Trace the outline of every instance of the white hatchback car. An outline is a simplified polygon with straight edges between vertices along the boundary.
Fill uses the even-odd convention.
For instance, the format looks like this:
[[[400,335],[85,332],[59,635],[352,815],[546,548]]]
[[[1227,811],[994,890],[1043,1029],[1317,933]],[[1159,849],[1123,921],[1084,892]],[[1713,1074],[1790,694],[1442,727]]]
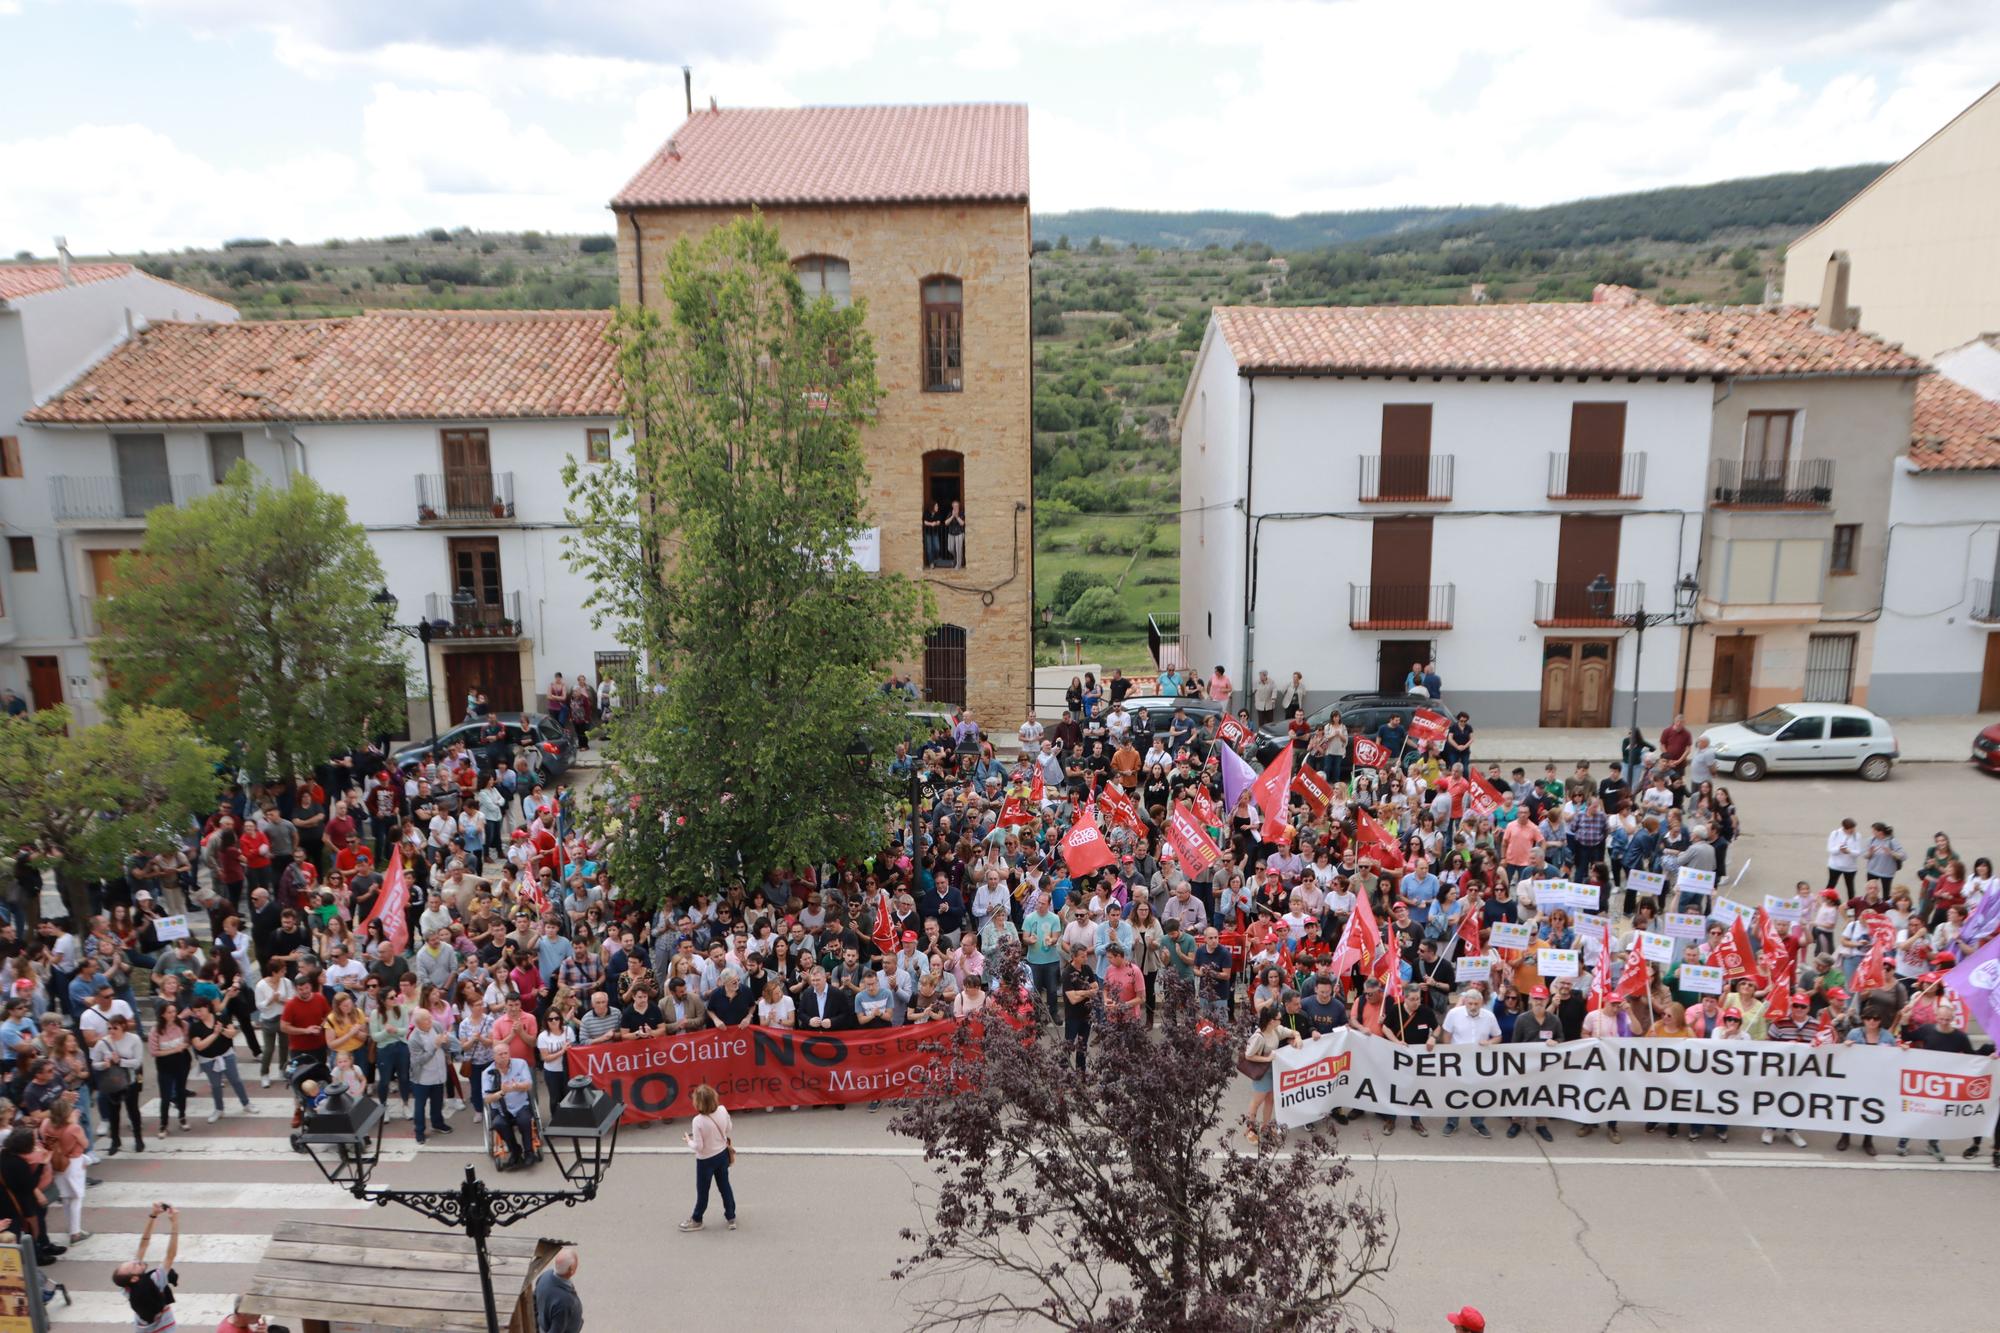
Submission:
[[[1715,752],[1718,770],[1745,781],[1756,781],[1773,772],[1853,772],[1872,782],[1887,779],[1900,752],[1887,720],[1854,705],[1823,703],[1789,703],[1771,707],[1745,721],[1712,727],[1701,734]]]

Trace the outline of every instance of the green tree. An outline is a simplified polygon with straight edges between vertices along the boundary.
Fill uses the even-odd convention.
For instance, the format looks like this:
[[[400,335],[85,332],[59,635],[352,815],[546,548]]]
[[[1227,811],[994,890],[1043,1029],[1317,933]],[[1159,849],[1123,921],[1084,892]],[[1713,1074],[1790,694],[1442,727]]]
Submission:
[[[99,599],[95,654],[110,683],[113,705],[148,704],[177,709],[254,773],[290,777],[369,734],[402,707],[399,658],[372,593],[383,584],[381,568],[360,526],[348,519],[345,501],[302,476],[279,488],[261,483],[247,463],[239,462],[217,491],[184,507],[162,506],[150,512],[143,546],[115,563],[116,596]]]
[[[195,735],[185,714],[158,708],[114,709],[102,725],[73,729],[67,708],[59,707],[0,722],[0,837],[9,847],[27,848],[35,865],[54,871],[73,920],[81,922],[88,917],[87,881],[122,874],[126,857],[139,851],[168,851],[177,844],[177,826],[195,811],[207,809],[215,795],[220,751]],[[31,921],[39,916],[39,894],[29,893],[26,907]]]
[[[903,577],[864,573],[850,553],[869,525],[860,431],[882,395],[862,307],[806,299],[775,229],[755,215],[676,243],[662,278],[667,313],[624,310],[614,325],[632,447],[609,465],[568,466],[570,558],[594,588],[586,603],[599,623],[615,625],[663,688],[639,690],[605,737],[621,786],[606,827],[620,884],[650,901],[770,866],[879,851],[885,798],[880,776],[856,773],[846,751],[860,737],[887,752],[904,704],[879,688],[893,664],[910,659],[931,613],[926,593]]]

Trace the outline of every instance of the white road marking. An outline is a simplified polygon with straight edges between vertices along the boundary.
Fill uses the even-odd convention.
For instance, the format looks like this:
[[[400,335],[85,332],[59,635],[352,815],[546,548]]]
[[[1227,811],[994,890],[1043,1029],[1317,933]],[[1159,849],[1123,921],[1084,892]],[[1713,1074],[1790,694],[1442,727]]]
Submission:
[[[226,1109],[223,1120],[240,1120],[249,1117],[283,1116],[289,1120],[294,1105],[290,1097],[251,1096],[251,1112],[245,1113],[234,1099],[232,1089],[225,1094]],[[195,1089],[190,1088],[188,1106],[191,1126],[203,1124],[214,1104],[203,1089],[198,1097]],[[156,1123],[159,1115],[159,1100],[155,1098],[142,1105],[147,1124]]]
[[[56,1326],[97,1324],[130,1329],[132,1320],[131,1307],[122,1293],[115,1290],[97,1290],[85,1291],[72,1289],[72,1305],[65,1307],[60,1296],[55,1298],[49,1309],[51,1323]],[[178,1324],[189,1329],[215,1324],[234,1311],[237,1298],[234,1294],[177,1292],[174,1308]]]
[[[177,1263],[232,1264],[254,1265],[260,1261],[271,1238],[269,1234],[226,1234],[197,1233],[182,1235]],[[92,1233],[84,1240],[69,1247],[65,1260],[117,1263],[132,1259],[136,1255],[140,1232]],[[154,1242],[155,1258],[159,1252],[160,1238],[156,1235]],[[55,1269],[52,1274],[60,1279],[62,1270]]]
[[[184,1209],[234,1209],[250,1211],[267,1210],[283,1213],[298,1210],[363,1210],[372,1206],[323,1181],[316,1183],[133,1181],[111,1181],[89,1189],[85,1197],[87,1215],[94,1209],[145,1208],[162,1199]]]
[[[172,1157],[179,1160],[202,1159],[254,1161],[280,1161],[295,1160],[311,1165],[308,1154],[292,1152],[287,1136],[222,1137],[212,1138],[149,1138],[145,1154],[131,1153],[129,1149],[117,1158],[103,1158],[108,1162],[143,1161],[156,1156]],[[393,1141],[380,1151],[383,1161],[413,1161],[416,1146],[414,1141]]]

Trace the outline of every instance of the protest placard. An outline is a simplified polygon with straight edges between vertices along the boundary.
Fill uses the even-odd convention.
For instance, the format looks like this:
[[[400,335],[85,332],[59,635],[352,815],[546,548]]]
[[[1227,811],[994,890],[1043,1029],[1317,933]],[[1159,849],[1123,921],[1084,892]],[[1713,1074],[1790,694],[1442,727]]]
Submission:
[[[1537,950],[1537,964],[1540,975],[1549,978],[1575,978],[1580,972],[1580,951],[1572,949],[1541,948]]]
[[[1774,919],[1789,922],[1796,922],[1802,919],[1805,913],[1805,900],[1801,897],[1782,898],[1772,895],[1765,895],[1763,900],[1766,913]]]
[[[1659,917],[1664,933],[1678,939],[1700,939],[1706,935],[1706,919],[1701,913],[1666,913]]]
[[[1724,972],[1723,968],[1694,965],[1683,965],[1678,971],[1676,984],[1680,989],[1697,994],[1722,994],[1724,982]]]
[[[1725,898],[1717,898],[1712,905],[1708,915],[1709,920],[1717,921],[1727,926],[1739,919],[1749,922],[1755,919],[1755,909],[1731,899]]]
[[[1626,885],[1629,892],[1639,895],[1661,896],[1664,892],[1665,876],[1658,872],[1632,870],[1627,872]]]
[[[166,942],[190,937],[190,928],[186,914],[159,917],[155,922],[155,930],[158,940]]]
[[[1531,942],[1533,935],[1532,928],[1522,923],[1496,923],[1489,932],[1489,946],[1496,949],[1525,949]]]
[[[1490,979],[1493,967],[1500,965],[1501,960],[1491,954],[1456,958],[1454,966],[1454,979],[1456,983],[1486,982]]]
[[[1670,963],[1676,951],[1674,936],[1642,931],[1636,934],[1642,958],[1651,963],[1662,964]]]
[[[1676,892],[1707,895],[1715,893],[1716,877],[1713,871],[1693,869],[1679,869],[1675,877]]]

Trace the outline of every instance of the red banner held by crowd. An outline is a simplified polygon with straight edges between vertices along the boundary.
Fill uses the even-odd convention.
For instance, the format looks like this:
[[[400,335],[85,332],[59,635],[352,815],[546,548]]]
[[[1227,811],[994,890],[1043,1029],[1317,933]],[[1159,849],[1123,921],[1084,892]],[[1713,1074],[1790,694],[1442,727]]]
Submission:
[[[1716,950],[1716,962],[1725,969],[1725,980],[1732,982],[1740,978],[1749,978],[1761,985],[1763,979],[1756,967],[1748,936],[1741,917],[1732,920],[1730,929],[1723,936]]]
[[[1256,735],[1251,728],[1234,715],[1224,713],[1217,726],[1217,736],[1240,752]]]
[[[1204,786],[1196,786],[1192,792],[1191,811],[1203,826],[1213,828],[1221,827],[1223,820],[1221,812]]]
[[[1354,764],[1359,768],[1385,769],[1392,761],[1393,757],[1387,748],[1369,737],[1357,737],[1354,742]]]
[[[1221,853],[1205,829],[1184,806],[1176,801],[1168,820],[1168,837],[1179,859],[1183,872],[1191,877],[1200,875],[1221,860]]]
[[[623,1125],[692,1116],[690,1093],[698,1084],[709,1083],[732,1112],[772,1106],[820,1106],[899,1098],[924,1083],[934,1056],[922,1047],[949,1038],[955,1023],[942,1021],[874,1032],[801,1032],[785,1029],[733,1028],[573,1047],[567,1055],[569,1075],[583,1077],[624,1103]]]
[[[1033,824],[1035,817],[1025,809],[1019,797],[1010,796],[1005,800],[998,822],[1001,828],[1029,826]]]
[[[1087,874],[1114,863],[1116,858],[1089,810],[1085,809],[1078,813],[1075,823],[1062,839],[1061,848],[1066,865],[1073,876]]]
[[[1501,805],[1500,792],[1481,774],[1474,769],[1466,773],[1469,785],[1465,798],[1467,808],[1471,813],[1483,817],[1492,815]]]
[[[1419,708],[1412,714],[1407,734],[1411,741],[1423,743],[1443,742],[1449,725],[1446,716],[1434,710]]]
[[[1308,765],[1299,769],[1292,782],[1291,790],[1302,797],[1315,817],[1323,815],[1331,803],[1333,796],[1331,787],[1320,772]]]
[[[410,887],[408,875],[402,864],[402,850],[399,845],[391,854],[381,890],[373,907],[358,929],[365,935],[367,923],[378,920],[382,922],[386,939],[392,944],[396,953],[401,954],[407,950],[409,943],[408,905],[410,900]]]
[[[1294,763],[1292,746],[1285,746],[1273,761],[1253,783],[1250,789],[1253,803],[1265,816],[1267,824],[1282,823],[1286,806],[1286,794],[1291,785]]]
[[[1357,825],[1357,839],[1360,845],[1359,855],[1366,859],[1372,859],[1383,870],[1401,870],[1404,864],[1400,848],[1384,827],[1364,809],[1355,810]]]
[[[1108,814],[1112,821],[1127,828],[1136,833],[1144,833],[1145,825],[1133,798],[1115,783],[1106,783],[1099,795],[1099,804],[1101,809]]]

